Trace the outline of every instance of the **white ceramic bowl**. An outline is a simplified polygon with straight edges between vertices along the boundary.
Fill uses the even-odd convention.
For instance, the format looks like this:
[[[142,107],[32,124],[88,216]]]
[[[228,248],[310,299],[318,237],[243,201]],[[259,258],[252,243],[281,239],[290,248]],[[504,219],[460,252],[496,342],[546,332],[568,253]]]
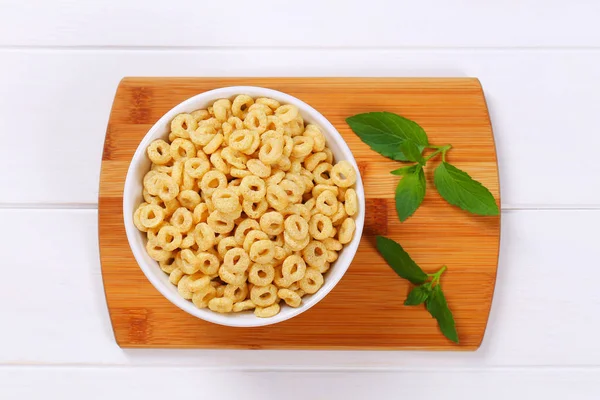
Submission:
[[[139,145],[133,157],[127,173],[124,189],[123,202],[124,223],[128,240],[134,256],[141,269],[155,288],[172,303],[190,314],[207,321],[222,325],[240,327],[253,327],[274,324],[291,318],[309,309],[326,296],[343,277],[356,253],[363,230],[365,213],[365,199],[362,181],[354,158],[346,143],[336,129],[326,118],[313,108],[299,99],[284,93],[266,88],[245,86],[237,86],[217,89],[199,94],[177,105],[162,117],[148,132]],[[179,295],[176,287],[169,282],[168,277],[159,267],[157,262],[149,257],[145,249],[146,235],[138,230],[133,223],[133,214],[138,205],[143,201],[142,192],[142,178],[149,171],[151,163],[146,155],[146,149],[153,140],[160,138],[166,139],[170,130],[170,122],[177,115],[208,107],[216,100],[222,98],[233,98],[239,94],[246,94],[252,97],[271,97],[284,104],[292,104],[298,107],[301,115],[307,123],[313,123],[320,126],[336,161],[347,160],[353,164],[357,172],[356,190],[359,201],[359,211],[356,217],[356,230],[353,240],[343,248],[338,258],[325,275],[324,285],[316,294],[303,296],[302,305],[297,308],[291,308],[283,303],[279,314],[270,318],[258,318],[251,312],[220,314],[207,309],[199,309]]]

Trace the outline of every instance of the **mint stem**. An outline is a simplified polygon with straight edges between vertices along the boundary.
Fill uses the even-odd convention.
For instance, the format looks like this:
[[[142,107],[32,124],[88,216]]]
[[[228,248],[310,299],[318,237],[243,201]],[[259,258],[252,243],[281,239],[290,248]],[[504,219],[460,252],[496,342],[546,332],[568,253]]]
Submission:
[[[437,149],[433,153],[423,159],[426,163],[428,161],[432,158],[436,156],[441,153],[442,155],[442,160],[445,161],[445,156],[447,151],[451,149],[453,147],[449,144],[442,146],[436,146],[432,145],[428,146],[428,148]]]
[[[447,267],[445,264],[442,268],[435,273],[431,274],[426,274],[429,275],[427,276],[432,278],[431,283],[434,284],[438,284],[442,274],[444,273],[447,268]]]

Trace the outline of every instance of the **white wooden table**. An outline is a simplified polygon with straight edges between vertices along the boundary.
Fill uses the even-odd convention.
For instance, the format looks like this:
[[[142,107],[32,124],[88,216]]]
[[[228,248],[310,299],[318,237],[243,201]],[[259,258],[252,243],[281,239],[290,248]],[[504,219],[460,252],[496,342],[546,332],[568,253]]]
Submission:
[[[104,0],[0,0],[0,241],[2,276],[0,283],[0,399],[48,399],[187,398],[312,399],[414,398],[557,399],[600,399],[600,163],[597,159],[600,150],[600,2],[593,0],[542,0],[298,1]],[[476,76],[482,81],[491,113],[499,155],[503,207],[500,267],[490,320],[483,345],[478,352],[372,352],[120,350],[113,338],[103,293],[98,253],[97,204],[99,169],[106,125],[117,82],[124,76]]]

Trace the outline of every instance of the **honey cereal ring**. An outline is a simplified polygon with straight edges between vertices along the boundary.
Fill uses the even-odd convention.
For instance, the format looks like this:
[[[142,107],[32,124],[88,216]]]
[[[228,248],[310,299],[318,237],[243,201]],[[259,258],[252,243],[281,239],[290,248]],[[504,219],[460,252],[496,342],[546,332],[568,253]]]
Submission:
[[[290,158],[291,164],[289,171],[289,173],[294,174],[299,174],[303,167],[302,166],[302,159],[294,158]]]
[[[306,206],[302,204],[290,204],[282,211],[281,212],[284,217],[286,217],[290,215],[297,215],[301,217],[307,221],[309,221],[311,217],[311,213],[310,212]]]
[[[170,145],[162,139],[159,139],[154,141],[148,146],[147,150],[147,154],[149,158],[152,163],[160,165],[164,165],[171,161],[172,157],[170,153]]]
[[[285,155],[281,155],[283,156],[277,161],[276,165],[280,170],[285,171],[289,171],[291,167],[291,161],[289,157]]]
[[[200,110],[196,110],[189,114],[198,122],[210,118],[210,115],[208,111],[204,109],[198,109]]]
[[[287,207],[289,203],[289,199],[286,192],[281,186],[275,184],[271,184],[267,186],[266,195],[266,200],[271,207],[277,211],[282,211]]]
[[[225,175],[220,171],[215,170],[211,170],[204,174],[200,182],[199,186],[201,191],[208,196],[212,196],[215,190],[221,188],[227,188],[227,179]]]
[[[284,232],[291,238],[297,241],[304,239],[309,234],[308,225],[305,219],[298,215],[292,214],[285,219],[284,226]]]
[[[212,154],[218,150],[223,142],[224,138],[223,134],[219,133],[217,133],[217,134],[213,136],[209,142],[202,148],[203,153],[207,154],[208,155]]]
[[[220,265],[219,260],[217,256],[209,252],[199,252],[197,256],[197,261],[199,266],[199,270],[204,274],[210,276],[218,273]]]
[[[208,308],[208,302],[216,297],[216,289],[209,285],[204,287],[198,291],[193,293],[192,297],[192,301],[194,305],[198,308]]]
[[[356,214],[358,211],[358,198],[355,190],[349,187],[346,191],[345,196],[345,200],[344,205],[346,213],[348,216],[352,216]]]
[[[146,244],[146,250],[149,256],[156,261],[160,262],[162,261],[166,261],[173,256],[171,251],[166,250],[161,247],[156,241],[149,240]]]
[[[200,203],[194,208],[193,215],[193,224],[197,224],[201,222],[206,222],[207,219],[209,214],[208,207],[206,203]]]
[[[200,147],[206,146],[213,138],[217,133],[217,129],[213,126],[214,125],[206,120],[202,121],[198,128],[194,131],[190,133],[190,139],[193,144]]]
[[[157,244],[162,248],[167,251],[172,251],[178,248],[181,243],[182,239],[182,235],[180,231],[176,227],[168,225],[164,225],[166,226],[161,227],[157,235]]]
[[[190,275],[195,273],[199,271],[200,267],[200,263],[197,257],[191,249],[184,249],[180,251],[179,264],[179,268],[186,274]]]
[[[309,232],[312,237],[317,240],[323,240],[329,237],[333,229],[333,226],[330,218],[322,214],[319,213],[312,216],[309,222]]]
[[[210,170],[210,163],[206,160],[201,158],[195,157],[186,160],[184,164],[184,173],[195,179],[201,179],[205,173]]]
[[[283,179],[285,176],[285,172],[280,170],[273,170],[271,176],[266,179],[265,181],[268,186],[272,185],[276,185],[280,183]]]
[[[289,255],[283,247],[275,245],[274,250],[274,259],[278,261],[282,261]]]
[[[354,219],[350,218],[346,218],[341,225],[338,232],[338,239],[340,243],[345,244],[349,243],[352,239],[356,228]]]
[[[305,129],[302,135],[312,137],[314,142],[313,151],[315,152],[319,152],[325,149],[326,144],[326,140],[319,127],[312,124],[308,124]]]
[[[238,247],[234,247],[226,252],[224,256],[223,264],[226,265],[228,270],[235,273],[242,273],[246,271],[250,265],[250,258],[247,252],[243,249]]]
[[[193,246],[196,246],[196,244],[194,236],[192,231],[188,231],[183,237],[180,246],[181,249],[188,249]]]
[[[259,134],[265,132],[267,125],[267,116],[264,111],[256,109],[249,111],[246,116],[244,120],[244,126],[251,130],[257,131]]]
[[[339,206],[336,212],[332,217],[331,215],[332,226],[336,227],[342,224],[343,221],[347,218],[347,214],[345,210],[345,207]]]
[[[268,178],[271,174],[271,166],[264,163],[258,159],[251,159],[247,161],[246,166],[251,173],[256,176],[260,178]]]
[[[336,261],[338,257],[338,252],[331,250],[327,250],[327,256],[326,260],[328,264],[329,263]],[[321,269],[318,270],[322,273],[326,272]]]
[[[191,158],[196,157],[196,149],[194,145],[191,141],[181,138],[177,138],[171,143],[170,148],[170,155],[174,160],[178,160],[184,158]]]
[[[223,173],[224,174],[229,174],[231,166],[222,158],[222,149],[220,149],[210,155],[210,162],[215,168],[217,170]]]
[[[293,282],[297,282],[303,278],[306,271],[306,265],[305,261],[300,256],[296,255],[289,255],[284,261],[282,265],[282,275],[284,279],[289,280]]]
[[[148,191],[152,194],[157,194],[164,202],[169,201],[174,199],[179,193],[179,187],[174,179],[164,174],[161,174],[154,179],[154,185],[151,191],[149,187]]]
[[[241,152],[245,154],[247,155],[251,155],[256,152],[261,143],[261,140],[258,132],[256,131],[251,131],[250,134],[252,138],[252,142],[249,148],[246,149]]]
[[[215,297],[208,302],[208,308],[214,312],[223,313],[228,313],[232,311],[233,305],[233,300],[228,297]]]
[[[200,204],[201,200],[200,195],[196,191],[192,190],[184,190],[180,192],[178,196],[177,195],[177,199],[180,205],[191,211],[193,211],[198,204]]]
[[[271,98],[260,97],[262,98],[257,98],[254,103],[266,105],[268,107],[273,111],[280,107],[280,103],[276,100]]]
[[[249,291],[247,284],[239,285],[234,285],[228,284],[225,288],[224,293],[224,297],[227,297],[233,300],[234,303],[238,303],[244,301],[248,295]]]
[[[213,112],[215,117],[218,121],[223,122],[227,121],[231,113],[232,104],[230,100],[226,99],[220,99],[215,101],[213,105]]]
[[[243,249],[248,253],[249,253],[252,246],[256,241],[263,240],[268,240],[269,238],[267,234],[259,230],[252,230],[246,233],[244,240],[242,244]]]
[[[170,164],[174,164],[173,162],[169,162],[169,165],[162,165],[152,164],[151,169],[151,171],[155,171],[160,173],[164,173],[168,175],[170,175],[172,171],[173,166]]]
[[[169,280],[171,284],[176,285],[178,284],[180,280],[184,275],[183,270],[182,272],[179,268],[175,268],[169,275]]]
[[[283,154],[283,139],[272,138],[267,140],[260,148],[258,157],[265,165],[269,165],[277,163],[277,162]]]
[[[242,179],[242,183],[240,185],[240,191],[244,199],[248,200],[255,203],[265,198],[266,191],[266,187],[265,182],[257,176],[251,175]]]
[[[248,273],[248,281],[253,284],[257,286],[266,286],[272,283],[275,275],[275,270],[273,266],[269,264],[261,264],[255,263],[250,266]]]
[[[277,288],[272,284],[264,286],[253,286],[250,292],[250,298],[255,305],[262,307],[267,307],[275,303],[278,299],[277,294]]]
[[[303,278],[299,282],[300,287],[305,293],[309,294],[313,294],[317,292],[322,286],[324,281],[323,276],[317,269],[310,267],[312,268],[307,268],[306,272]]]
[[[264,232],[269,235],[278,235],[283,232],[284,228],[284,218],[282,214],[276,211],[270,211],[272,212],[267,212],[261,216],[259,221],[260,229]]]
[[[202,291],[202,289],[206,287],[210,287],[210,281],[211,281],[210,277],[199,271],[198,273],[191,275],[188,281],[187,286],[189,291],[193,293],[197,292]]]
[[[327,238],[322,241],[325,246],[327,250],[338,251],[340,251],[343,247],[343,245],[337,240],[333,238]]]
[[[246,300],[236,303],[234,303],[233,308],[233,312],[240,312],[254,309],[257,306],[250,300]]]
[[[148,228],[142,224],[140,216],[141,214],[142,208],[148,204],[146,203],[141,203],[138,207],[134,212],[133,216],[133,220],[134,224],[138,230],[142,232],[147,232]]]
[[[251,245],[249,254],[250,258],[253,262],[263,264],[267,264],[273,261],[274,255],[274,244],[269,240],[258,240]]]
[[[207,220],[208,225],[217,233],[223,234],[230,232],[234,229],[234,222],[235,216],[230,214],[226,214],[216,210],[211,212]]]
[[[159,206],[155,204],[148,204],[143,207],[140,210],[139,216],[141,225],[147,228],[154,228],[158,226],[164,219],[164,210]]]
[[[196,225],[194,229],[194,238],[196,243],[201,251],[205,251],[209,249],[214,246],[215,242],[215,232],[206,222],[201,222]]]
[[[318,164],[312,172],[314,177],[314,181],[318,184],[332,185],[333,183],[331,177],[330,177],[333,166],[329,163],[323,163]]]
[[[242,208],[248,217],[255,219],[259,219],[266,211],[269,205],[267,201],[263,198],[258,202],[252,202],[248,200],[244,200],[242,204]]]
[[[357,178],[355,169],[350,162],[344,160],[339,162],[331,169],[330,173],[331,179],[336,186],[345,188],[351,186],[355,183]]]
[[[244,178],[244,177],[252,175],[253,174],[249,171],[244,169],[233,168],[233,166],[230,170],[230,175],[235,178]]]
[[[219,278],[224,282],[230,284],[239,286],[244,284],[247,280],[247,276],[245,272],[239,272],[237,273],[230,270],[226,265],[222,265],[219,269]]]
[[[249,107],[254,104],[254,100],[250,96],[246,95],[238,95],[234,100],[232,106],[232,111],[234,116],[244,120],[247,115]]]
[[[168,259],[169,260],[159,262],[159,266],[164,273],[170,274],[177,266],[176,257],[172,257]]]
[[[241,205],[239,197],[234,190],[227,188],[217,188],[213,193],[211,198],[214,205],[216,209],[226,214],[235,213],[241,209]]]
[[[183,190],[189,190],[193,189],[196,185],[196,180],[188,175],[184,172],[183,174],[183,178],[182,183],[180,187],[180,191]]]
[[[292,156],[298,158],[302,158],[307,156],[312,153],[314,145],[314,139],[308,136],[294,136],[293,139],[294,146],[292,152]]]
[[[284,235],[285,245],[289,247],[292,251],[297,252],[295,251],[300,251],[305,248],[308,244],[310,240],[310,236],[307,235],[306,237],[300,240],[296,240],[292,238],[285,232],[284,231]]]
[[[181,186],[183,181],[184,169],[186,159],[182,159],[174,161],[173,166],[169,175],[174,181],[178,186]]]
[[[312,190],[312,194],[314,198],[318,198],[318,197],[322,192],[327,190],[332,191],[337,197],[339,190],[339,188],[335,186],[331,185],[323,184],[316,184]]]
[[[255,219],[247,218],[238,224],[235,232],[234,237],[236,241],[239,245],[243,244],[247,234],[251,231],[254,230],[260,231],[259,223]]]
[[[328,250],[322,242],[313,240],[304,248],[302,252],[303,258],[307,264],[311,267],[320,268],[327,262]]]
[[[332,164],[333,162],[333,154],[329,148],[327,147],[326,146],[323,150],[327,157],[326,162]]]
[[[299,191],[303,193],[305,192],[305,185],[304,181],[300,175],[296,173],[287,173],[285,177],[285,179],[286,179],[293,182],[299,187]]]
[[[223,297],[224,293],[225,286],[224,285],[220,285],[215,287],[217,295],[218,299],[219,298]]]
[[[279,298],[283,299],[288,306],[296,308],[300,306],[301,304],[301,298],[297,293],[293,291],[288,289],[283,288],[278,290],[277,294]]]
[[[299,113],[298,109],[296,106],[287,104],[289,105],[284,105],[279,107],[275,110],[275,114],[283,123],[287,123],[293,120],[298,117]]]
[[[229,237],[225,237],[218,242],[217,248],[219,255],[220,255],[222,259],[226,253],[230,250],[238,246],[237,242],[233,236],[227,236]]]
[[[324,152],[320,152],[314,153],[306,157],[304,161],[304,167],[309,171],[314,171],[315,168],[321,163],[326,162],[327,158],[327,156]]]
[[[304,206],[310,211],[314,209],[316,204],[316,199],[313,197],[312,197],[304,203]]]
[[[278,184],[285,192],[287,196],[290,203],[299,203],[302,201],[302,197],[304,189],[295,182],[288,179],[284,179]]]
[[[187,300],[191,300],[193,295],[189,287],[190,276],[188,275],[182,277],[179,281],[177,285],[177,289],[180,296]]]
[[[335,195],[332,191],[326,190],[321,193],[317,198],[315,206],[319,213],[323,214],[327,216],[332,216],[337,212],[338,206],[338,201]]]
[[[246,129],[236,130],[232,132],[229,138],[229,146],[233,149],[241,152],[242,151],[249,149],[253,142],[254,138],[250,130]]]
[[[274,131],[282,135],[284,134],[285,130],[284,124],[277,116],[273,115],[269,115],[268,117],[267,115],[267,125],[266,127],[267,131],[270,130]]]
[[[147,190],[148,187],[150,187],[154,185],[154,181],[158,175],[163,174],[165,174],[155,170],[150,170],[144,175],[143,180],[143,187]]]
[[[340,187],[339,190],[337,197],[337,198],[340,202],[344,202],[345,200],[345,194],[348,189],[349,188],[344,188]]]
[[[176,136],[180,138],[189,138],[189,134],[197,128],[198,123],[196,119],[193,115],[183,113],[176,116],[171,122],[171,132]]]
[[[276,315],[280,312],[280,306],[277,302],[267,307],[262,307],[258,306],[254,309],[254,313],[256,317],[263,318],[268,318],[272,317]]]
[[[236,150],[231,147],[226,147],[222,149],[221,154],[222,158],[235,168],[244,169],[246,168],[246,162],[248,161],[248,157],[244,154]]]
[[[294,137],[300,135],[304,132],[304,121],[300,115],[298,115],[295,119],[285,124],[284,125],[284,134],[290,137]]]
[[[253,105],[249,107],[248,111],[251,112],[257,110],[262,112],[267,116],[272,115],[274,114],[274,110],[273,110],[269,107],[267,105],[258,103],[256,101]]]

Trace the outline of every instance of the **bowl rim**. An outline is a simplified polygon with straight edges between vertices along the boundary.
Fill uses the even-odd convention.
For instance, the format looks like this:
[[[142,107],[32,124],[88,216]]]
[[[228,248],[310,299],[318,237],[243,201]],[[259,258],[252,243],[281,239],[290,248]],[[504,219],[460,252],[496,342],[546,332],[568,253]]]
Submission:
[[[337,129],[317,110],[297,97],[272,89],[255,86],[227,86],[206,91],[195,95],[177,104],[156,121],[140,141],[129,163],[123,190],[123,216],[128,244],[139,267],[150,282],[168,301],[189,314],[206,321],[225,326],[238,327],[255,327],[271,325],[288,320],[310,309],[328,295],[344,276],[357,253],[363,230],[365,215],[365,195],[361,174],[351,150]],[[345,265],[335,265],[336,273],[332,277],[333,265],[330,270],[324,285],[298,308],[291,308],[284,304],[289,310],[268,318],[255,317],[247,320],[235,317],[236,313],[220,314],[210,310],[197,308],[193,304],[168,288],[156,275],[151,268],[158,268],[158,264],[149,265],[140,253],[145,251],[145,247],[140,248],[134,240],[134,235],[139,235],[139,230],[134,226],[132,217],[135,206],[130,207],[130,188],[136,184],[135,172],[151,141],[164,136],[166,132],[158,132],[178,114],[182,113],[196,103],[210,103],[222,98],[231,98],[240,94],[248,94],[252,97],[268,97],[276,99],[282,103],[296,105],[303,117],[309,115],[310,122],[318,125],[322,130],[328,142],[333,139],[343,156],[337,159],[349,161],[354,167],[357,173],[357,179],[354,188],[359,199],[359,209],[355,219],[356,230],[353,239],[344,246]]]

